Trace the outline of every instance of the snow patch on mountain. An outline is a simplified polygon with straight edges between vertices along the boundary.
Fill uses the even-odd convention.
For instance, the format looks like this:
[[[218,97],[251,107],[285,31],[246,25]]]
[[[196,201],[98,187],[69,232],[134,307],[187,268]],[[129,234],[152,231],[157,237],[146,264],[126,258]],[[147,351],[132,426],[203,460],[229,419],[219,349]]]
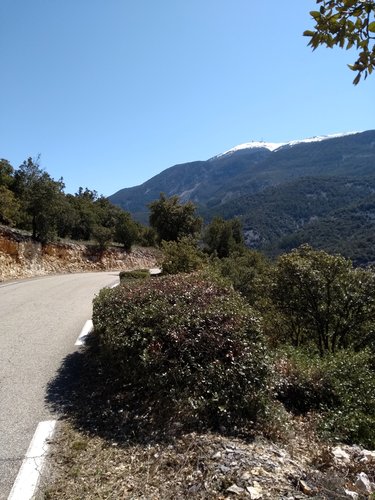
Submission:
[[[286,143],[270,143],[262,141],[252,141],[252,142],[241,144],[234,147],[214,157],[215,159],[221,157],[225,155],[231,154],[238,151],[248,149],[255,149],[264,148],[270,150],[268,151],[273,151],[284,145]]]
[[[264,148],[269,149],[267,150],[273,151],[284,145],[286,143],[272,143],[261,141],[252,141],[252,142],[241,144],[223,153],[223,155],[224,155],[230,152],[233,152],[245,149]]]
[[[290,141],[282,145],[285,146],[294,146],[298,144],[305,143],[319,142],[330,139],[338,138],[359,133],[360,132],[348,132],[344,133],[340,133],[327,135],[320,136],[316,136],[309,138],[301,140],[296,140]]]
[[[261,141],[253,141],[246,143],[241,144],[234,147],[218,155],[213,157],[212,159],[216,159],[226,155],[229,155],[242,150],[263,148],[267,149],[272,152],[287,147],[292,147],[299,144],[306,143],[320,142],[325,140],[337,138],[356,134],[361,132],[347,132],[345,133],[339,133],[328,135],[317,136],[300,140],[293,140],[288,142],[282,143],[273,143]]]

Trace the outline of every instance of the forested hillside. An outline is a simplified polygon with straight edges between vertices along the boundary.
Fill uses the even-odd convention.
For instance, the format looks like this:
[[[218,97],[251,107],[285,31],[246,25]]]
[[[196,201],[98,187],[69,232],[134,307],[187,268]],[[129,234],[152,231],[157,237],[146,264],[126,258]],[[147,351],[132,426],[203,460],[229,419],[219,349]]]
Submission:
[[[358,202],[353,203],[347,207],[332,212],[328,215],[319,219],[313,221],[294,233],[284,237],[278,242],[276,250],[271,248],[269,253],[279,253],[286,251],[306,242],[311,244],[318,248],[325,249],[326,251],[338,253],[350,258],[357,265],[375,264],[375,195],[373,194],[363,200]]]
[[[360,265],[375,261],[375,253],[373,249],[373,210],[371,206],[371,196],[375,191],[375,130],[365,132],[293,142],[278,146],[265,143],[249,143],[205,161],[177,165],[166,170],[139,186],[122,190],[110,197],[113,202],[131,212],[136,219],[148,222],[147,205],[162,192],[169,196],[178,195],[182,201],[192,200],[197,206],[199,214],[208,222],[217,216],[227,219],[239,216],[244,228],[245,241],[250,247],[262,250],[273,256],[304,242],[329,251],[342,253]]]
[[[184,201],[190,200],[203,208],[213,208],[220,205],[225,201],[244,195],[251,195],[268,187],[278,185],[305,177],[364,177],[374,175],[375,149],[375,131],[361,132],[335,137],[318,138],[304,141],[287,143],[271,151],[267,143],[250,143],[244,147],[234,149],[205,161],[185,163],[168,168],[139,186],[122,189],[109,197],[111,201],[134,214],[147,212],[147,204],[156,199],[162,191],[168,196],[177,195]]]
[[[203,206],[210,200],[216,200],[218,196],[230,196],[230,192],[222,193],[226,186],[231,186],[236,178],[255,166],[269,156],[270,151],[264,147],[236,152],[236,157],[228,156],[215,157],[207,161],[198,161],[176,165],[165,170],[140,186],[122,189],[108,198],[115,204],[132,213],[135,218],[143,222],[147,222],[147,204],[157,198],[162,191],[169,196],[178,195],[182,201],[192,201],[197,204]]]
[[[209,220],[218,215],[224,218],[241,217],[244,228],[245,240],[250,247],[261,249],[270,255],[275,255],[307,242],[318,248],[341,253],[359,264],[375,261],[375,253],[373,245],[374,235],[374,206],[375,178],[371,177],[359,179],[342,177],[320,178],[304,178],[278,186],[269,188],[252,196],[244,196],[210,210],[203,211],[203,215]]]
[[[135,241],[145,242],[150,232],[132,219],[129,213],[114,205],[105,196],[99,196],[96,191],[80,187],[74,195],[64,193],[64,183],[62,178],[56,181],[44,170],[39,165],[38,161],[30,158],[15,170],[10,163],[4,159],[0,160],[0,224],[6,225],[31,232],[32,238],[37,241],[44,243],[60,238],[68,238],[73,240],[86,241],[93,240],[100,248],[104,248],[113,241],[120,243],[128,251]]]
[[[131,496],[134,491],[134,475],[143,481],[145,466],[156,471],[151,484],[166,486],[162,498],[188,498],[204,492],[199,498],[228,498],[228,494],[236,494],[240,498],[371,498],[374,491],[375,437],[375,377],[374,366],[375,276],[373,270],[354,267],[351,260],[303,245],[271,261],[260,253],[246,248],[241,238],[239,221],[216,218],[204,229],[203,243],[198,239],[199,219],[191,203],[179,204],[178,198],[162,196],[150,205],[150,222],[157,232],[163,248],[162,274],[155,277],[144,271],[120,273],[120,287],[102,290],[94,300],[93,311],[94,336],[83,353],[83,371],[78,389],[56,401],[56,389],[61,383],[61,377],[54,380],[49,396],[58,411],[63,407],[69,422],[59,460],[62,479],[69,478],[70,491],[76,494],[91,485],[97,485],[97,469],[107,463],[119,474],[108,473],[105,487],[108,494],[123,491],[124,474],[131,474]],[[85,482],[70,473],[72,460],[87,474]],[[52,485],[49,496],[65,490],[65,483],[61,480]],[[124,468],[130,454],[137,464],[138,472]],[[296,476],[284,466],[291,463],[299,467]],[[139,499],[144,497],[144,483],[138,482]],[[275,451],[275,444],[284,448]]]

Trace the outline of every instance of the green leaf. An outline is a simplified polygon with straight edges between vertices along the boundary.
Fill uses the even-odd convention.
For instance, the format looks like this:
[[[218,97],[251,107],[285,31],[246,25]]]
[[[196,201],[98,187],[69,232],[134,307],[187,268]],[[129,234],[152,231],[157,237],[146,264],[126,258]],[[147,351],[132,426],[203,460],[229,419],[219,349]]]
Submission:
[[[361,78],[361,74],[359,72],[358,74],[353,81],[353,84],[356,85],[358,84]]]
[[[353,41],[350,40],[348,43],[346,48],[347,50],[350,49],[353,45],[354,44]]]
[[[303,32],[303,36],[307,36],[311,37],[314,36],[315,32],[310,30],[306,30]]]
[[[318,11],[311,11],[310,14],[315,20],[317,20],[321,17],[321,13]]]
[[[374,34],[375,30],[375,21],[373,22],[371,22],[368,26],[368,31],[373,32]]]

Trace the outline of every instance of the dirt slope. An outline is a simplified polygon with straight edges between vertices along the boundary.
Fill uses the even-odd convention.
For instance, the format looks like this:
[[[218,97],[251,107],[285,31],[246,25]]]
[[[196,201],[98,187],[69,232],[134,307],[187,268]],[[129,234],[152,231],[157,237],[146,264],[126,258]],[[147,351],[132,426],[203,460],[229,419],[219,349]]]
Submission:
[[[88,271],[113,270],[126,270],[155,267],[160,256],[156,249],[135,247],[130,254],[119,248],[110,248],[102,252],[93,247],[74,243],[56,243],[43,245],[32,240],[29,236],[0,225],[0,282],[15,279],[52,274]]]

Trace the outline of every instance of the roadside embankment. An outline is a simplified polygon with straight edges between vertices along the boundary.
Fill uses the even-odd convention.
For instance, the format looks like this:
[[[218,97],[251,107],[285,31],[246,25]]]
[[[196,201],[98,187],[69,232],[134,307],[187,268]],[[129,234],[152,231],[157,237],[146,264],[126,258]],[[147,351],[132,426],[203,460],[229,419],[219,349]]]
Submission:
[[[57,242],[43,245],[32,240],[30,236],[21,233],[8,227],[0,226],[0,282],[8,280],[61,273],[69,273],[87,271],[126,270],[155,267],[160,256],[156,249],[150,248],[135,247],[130,254],[119,248],[111,248],[101,251],[94,247],[82,244]]]

